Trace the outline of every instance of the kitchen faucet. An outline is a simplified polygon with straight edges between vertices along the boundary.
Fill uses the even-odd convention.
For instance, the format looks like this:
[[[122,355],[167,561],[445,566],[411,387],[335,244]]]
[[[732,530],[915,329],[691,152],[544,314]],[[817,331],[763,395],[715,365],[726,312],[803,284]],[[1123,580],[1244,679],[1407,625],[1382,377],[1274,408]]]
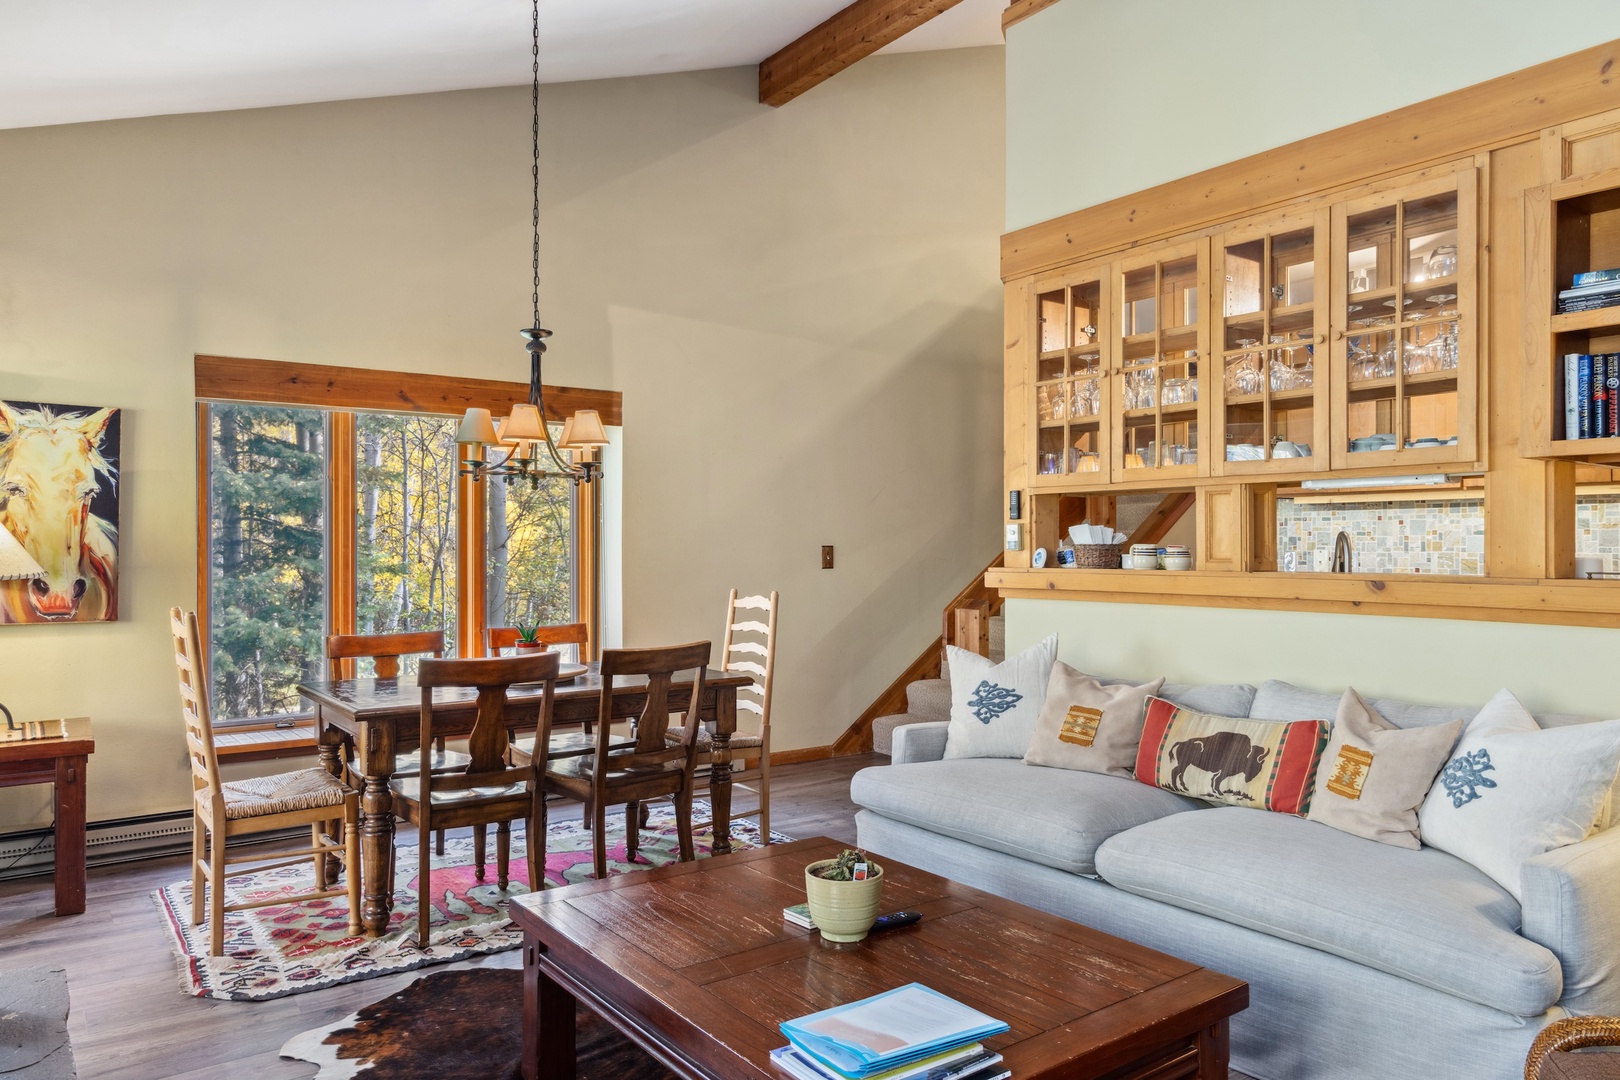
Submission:
[[[1353,553],[1353,545],[1346,531],[1341,530],[1336,537],[1333,556],[1330,566],[1330,572],[1337,573],[1351,573]]]

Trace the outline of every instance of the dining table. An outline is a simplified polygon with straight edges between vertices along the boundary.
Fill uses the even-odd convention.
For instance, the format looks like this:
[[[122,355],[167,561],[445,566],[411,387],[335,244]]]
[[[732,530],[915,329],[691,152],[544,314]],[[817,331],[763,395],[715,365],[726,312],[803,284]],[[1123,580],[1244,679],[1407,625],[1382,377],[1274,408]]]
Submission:
[[[321,764],[334,775],[343,778],[346,760],[352,755],[351,770],[358,780],[361,801],[362,889],[361,922],[369,936],[385,933],[391,913],[395,822],[390,784],[399,754],[416,748],[420,737],[421,691],[412,673],[391,679],[366,678],[304,681],[296,689],[313,712]],[[713,822],[729,822],[731,801],[730,740],[736,729],[736,695],[738,688],[753,683],[750,675],[708,670],[697,714],[711,734],[709,786]],[[575,677],[556,684],[552,728],[581,728],[599,721],[603,688],[597,664],[592,663]],[[470,735],[476,715],[477,695],[472,689],[438,688],[433,695],[432,735],[453,739]],[[543,692],[540,684],[517,684],[507,691],[506,712],[512,732],[535,731]],[[634,721],[647,706],[646,677],[618,676],[611,692],[611,716],[615,722]],[[691,673],[677,674],[669,690],[670,711],[691,714]],[[729,831],[716,829],[712,844],[713,855],[731,852]]]

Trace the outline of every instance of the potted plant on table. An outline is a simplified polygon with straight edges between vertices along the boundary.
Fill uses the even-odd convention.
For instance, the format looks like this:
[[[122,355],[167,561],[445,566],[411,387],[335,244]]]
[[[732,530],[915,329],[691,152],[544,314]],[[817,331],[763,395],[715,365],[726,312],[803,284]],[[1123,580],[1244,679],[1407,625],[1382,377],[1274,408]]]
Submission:
[[[836,942],[855,942],[866,937],[878,913],[883,885],[883,868],[862,853],[846,847],[836,858],[811,863],[805,870],[807,899],[811,917],[824,939]]]
[[[514,646],[521,652],[544,652],[547,646],[538,638],[539,625],[525,625],[520,622],[517,626],[519,634]]]

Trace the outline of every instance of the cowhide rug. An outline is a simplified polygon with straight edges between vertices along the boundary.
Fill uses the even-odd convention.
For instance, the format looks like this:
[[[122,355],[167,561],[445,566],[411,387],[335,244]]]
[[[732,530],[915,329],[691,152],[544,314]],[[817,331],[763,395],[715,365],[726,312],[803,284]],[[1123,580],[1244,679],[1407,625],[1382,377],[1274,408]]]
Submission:
[[[73,1080],[77,1075],[66,1026],[69,1009],[69,993],[65,970],[60,968],[31,967],[0,970],[0,1072],[9,1080]]]
[[[523,990],[521,970],[475,968],[432,973],[416,980],[401,991],[328,1026],[298,1034],[281,1048],[279,1055],[320,1065],[316,1080],[519,1080]],[[581,1005],[576,1016],[577,1080],[675,1080],[670,1073],[599,1017]]]

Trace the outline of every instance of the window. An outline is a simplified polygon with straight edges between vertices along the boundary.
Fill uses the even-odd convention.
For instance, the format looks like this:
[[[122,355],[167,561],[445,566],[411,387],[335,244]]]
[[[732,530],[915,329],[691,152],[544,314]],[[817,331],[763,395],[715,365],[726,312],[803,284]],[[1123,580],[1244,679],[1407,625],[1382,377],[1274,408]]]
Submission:
[[[471,485],[459,483],[455,418],[412,413],[352,412],[231,402],[199,406],[200,430],[208,434],[199,489],[204,495],[208,558],[203,582],[214,713],[220,724],[286,721],[302,708],[295,686],[307,678],[325,678],[324,636],[337,626],[359,633],[444,629],[448,655],[481,655],[483,626],[569,622],[578,618],[574,583],[576,491],[568,480],[537,483],[491,479],[478,485],[486,566],[470,571],[458,561],[460,504]],[[468,595],[488,597],[473,626],[462,626],[459,604],[469,571],[487,574]],[[353,529],[332,528],[334,491],[353,491]],[[353,566],[353,587],[335,579],[333,567]],[[337,432],[339,424],[353,433],[351,454]],[[358,677],[371,676],[369,660],[357,666]]]

